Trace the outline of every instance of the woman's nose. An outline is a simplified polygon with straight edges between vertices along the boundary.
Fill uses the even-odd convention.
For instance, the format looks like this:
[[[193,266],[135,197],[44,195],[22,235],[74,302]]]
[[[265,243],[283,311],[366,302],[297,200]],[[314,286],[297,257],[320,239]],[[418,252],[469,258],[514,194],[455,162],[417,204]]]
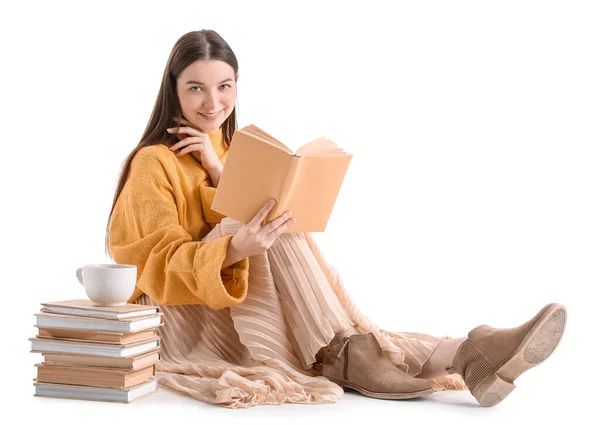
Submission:
[[[211,93],[212,92],[208,92],[204,100],[204,105],[208,107],[211,107],[215,105],[216,97],[216,95]]]

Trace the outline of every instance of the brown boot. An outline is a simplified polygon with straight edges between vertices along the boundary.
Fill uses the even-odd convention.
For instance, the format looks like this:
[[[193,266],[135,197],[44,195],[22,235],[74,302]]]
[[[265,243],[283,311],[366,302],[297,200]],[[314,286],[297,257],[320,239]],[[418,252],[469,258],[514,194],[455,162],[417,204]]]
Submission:
[[[428,380],[412,377],[401,370],[386,357],[373,334],[369,333],[364,335],[360,334],[345,337],[337,333],[326,349],[323,361],[323,376],[343,387],[347,387],[357,390],[365,396],[382,399],[404,399],[413,398],[432,393],[433,390]]]
[[[459,347],[452,367],[447,369],[449,373],[459,373],[464,379],[469,390],[482,406],[494,406],[504,399],[515,387],[513,382],[516,378],[529,369],[539,364],[549,357],[562,338],[566,322],[566,309],[562,304],[552,303],[542,308],[533,318],[522,325],[514,328],[499,329],[486,325],[479,326],[470,331],[467,338]]]

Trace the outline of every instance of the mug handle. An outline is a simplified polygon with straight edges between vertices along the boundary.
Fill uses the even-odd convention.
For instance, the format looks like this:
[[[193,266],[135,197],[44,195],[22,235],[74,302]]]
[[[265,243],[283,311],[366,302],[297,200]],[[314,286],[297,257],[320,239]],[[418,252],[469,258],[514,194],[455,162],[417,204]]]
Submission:
[[[76,273],[78,280],[79,281],[82,286],[83,284],[83,275],[82,273],[83,267],[77,269]]]

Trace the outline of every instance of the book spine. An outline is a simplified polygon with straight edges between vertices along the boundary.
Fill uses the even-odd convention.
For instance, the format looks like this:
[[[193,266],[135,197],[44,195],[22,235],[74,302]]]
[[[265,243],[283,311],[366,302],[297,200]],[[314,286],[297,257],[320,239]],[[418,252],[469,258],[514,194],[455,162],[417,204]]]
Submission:
[[[281,189],[276,206],[270,211],[265,220],[268,223],[282,214],[287,210],[298,176],[298,169],[300,165],[301,157],[292,154],[292,159],[284,179],[281,185]]]

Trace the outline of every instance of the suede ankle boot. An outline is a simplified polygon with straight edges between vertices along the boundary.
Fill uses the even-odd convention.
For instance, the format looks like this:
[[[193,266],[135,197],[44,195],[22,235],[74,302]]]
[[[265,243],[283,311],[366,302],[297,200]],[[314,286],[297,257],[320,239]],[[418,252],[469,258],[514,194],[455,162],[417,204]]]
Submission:
[[[470,331],[467,338],[459,347],[452,366],[446,370],[450,373],[460,373],[470,391],[482,406],[494,406],[504,399],[515,388],[514,380],[527,370],[542,363],[555,349],[562,337],[566,323],[566,309],[562,304],[552,303],[542,308],[533,318],[520,326],[513,328],[499,329],[486,325],[479,326]]]
[[[356,390],[365,396],[382,399],[405,399],[418,397],[434,392],[428,380],[411,377],[400,369],[386,357],[373,334],[367,334],[358,334],[347,337],[337,333],[326,349],[323,361],[323,376],[343,387],[348,387]]]

